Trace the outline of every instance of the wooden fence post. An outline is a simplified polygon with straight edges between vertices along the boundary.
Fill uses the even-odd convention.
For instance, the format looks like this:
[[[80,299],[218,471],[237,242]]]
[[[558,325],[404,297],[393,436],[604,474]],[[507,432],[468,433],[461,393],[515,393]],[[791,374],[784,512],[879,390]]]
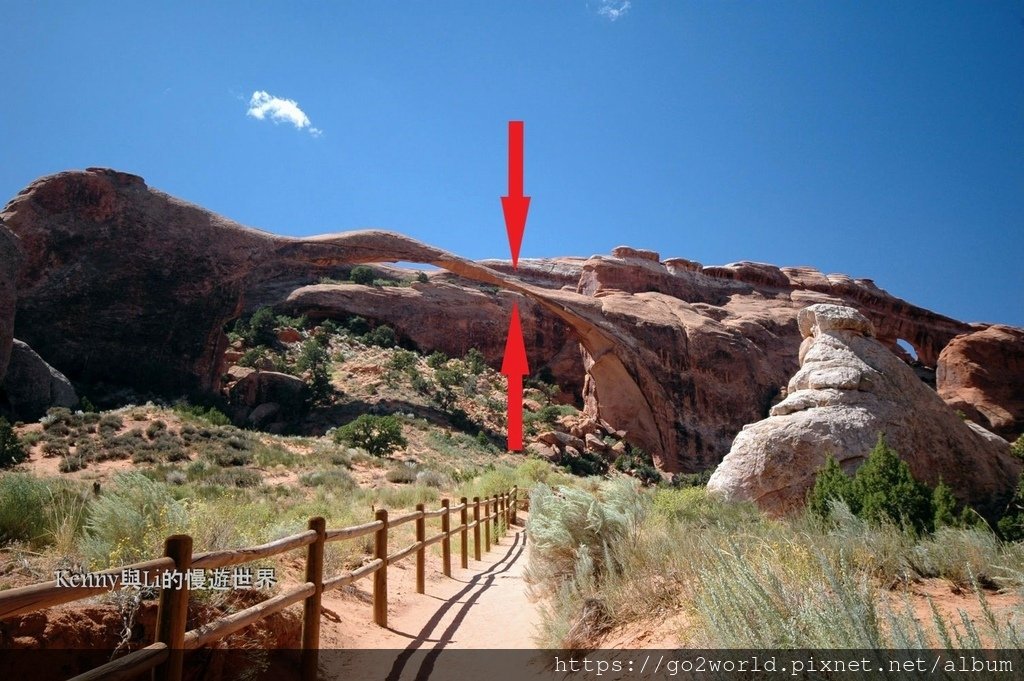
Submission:
[[[442,500],[443,514],[441,518],[442,524],[442,532],[444,536],[442,544],[443,574],[447,577],[451,577],[451,552],[450,529],[450,500],[446,498]]]
[[[507,500],[508,492],[503,492],[499,498],[499,510],[501,521],[501,529],[503,538],[506,534],[508,529]]]
[[[512,490],[512,501],[511,524],[516,525],[518,524],[517,511],[518,491],[518,487],[514,486]]]
[[[187,535],[172,535],[166,539],[164,555],[174,561],[172,578],[160,590],[157,618],[156,641],[166,644],[170,650],[170,654],[165,662],[154,669],[153,677],[157,681],[181,681],[183,668],[184,640],[187,619],[189,591],[186,576],[191,566],[193,539]],[[175,583],[180,576],[180,586],[174,589]]]
[[[491,524],[492,522],[494,542],[493,542],[496,546],[499,542],[499,537],[500,533],[499,528],[498,497],[498,495],[492,495],[490,504],[493,510]]]
[[[480,534],[481,530],[480,525],[480,498],[477,496],[473,497],[474,505],[473,513],[474,519],[474,558],[477,562],[481,560],[481,538]]]
[[[467,497],[461,497],[460,502],[462,508],[460,512],[461,532],[460,536],[461,540],[461,566],[464,570],[468,568],[468,513],[469,503]]]
[[[425,554],[426,550],[423,544],[425,540],[425,519],[423,515],[425,512],[425,506],[422,502],[416,505],[417,512],[421,514],[415,522],[416,541],[420,546],[416,553],[416,592],[420,594],[425,594]]]
[[[490,499],[485,497],[483,509],[484,515],[483,521],[484,537],[484,544],[485,552],[489,553],[491,549],[491,534],[490,530],[491,526],[490,513]]]
[[[316,540],[307,547],[307,556],[305,576],[306,581],[315,585],[315,592],[306,598],[304,604],[302,634],[301,677],[303,681],[316,681],[318,673],[318,660],[321,604],[323,585],[323,576],[326,523],[322,516],[309,519],[308,528],[318,533]]]
[[[387,603],[388,517],[388,510],[381,509],[376,512],[376,520],[383,522],[383,526],[376,531],[375,538],[375,559],[382,559],[382,565],[374,574],[373,602],[374,620],[378,626],[387,627],[388,620]]]

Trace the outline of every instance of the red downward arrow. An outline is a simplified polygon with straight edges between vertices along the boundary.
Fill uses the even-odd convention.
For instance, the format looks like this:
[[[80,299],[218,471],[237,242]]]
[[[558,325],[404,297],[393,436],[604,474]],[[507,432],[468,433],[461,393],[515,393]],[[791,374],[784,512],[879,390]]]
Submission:
[[[508,196],[501,197],[505,221],[512,257],[513,267],[517,268],[519,254],[524,232],[531,197],[523,196],[523,121],[509,121],[508,170]]]
[[[522,332],[518,306],[514,302],[512,312],[501,372],[508,378],[508,400],[507,407],[508,451],[521,451],[523,447],[523,376],[529,373],[528,362]]]

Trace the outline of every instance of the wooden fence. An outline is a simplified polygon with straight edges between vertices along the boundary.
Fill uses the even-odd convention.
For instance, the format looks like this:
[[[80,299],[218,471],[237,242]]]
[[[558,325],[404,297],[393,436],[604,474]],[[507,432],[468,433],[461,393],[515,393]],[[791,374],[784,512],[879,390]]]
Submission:
[[[442,546],[442,569],[445,576],[451,577],[451,536],[461,534],[461,568],[468,568],[469,533],[472,529],[474,559],[479,561],[483,552],[490,551],[492,535],[495,543],[517,519],[518,488],[514,487],[509,492],[485,498],[462,499],[456,507],[445,498],[440,509],[428,511],[419,503],[414,512],[390,519],[387,510],[378,510],[372,522],[339,529],[327,529],[323,517],[310,518],[306,531],[258,546],[193,554],[190,535],[174,535],[166,539],[164,557],[96,573],[102,585],[65,586],[53,581],[0,592],[0,619],[79,600],[123,588],[121,581],[125,570],[138,570],[138,575],[152,583],[164,573],[180,578],[180,585],[160,589],[155,640],[152,644],[75,677],[69,681],[89,681],[101,679],[131,679],[150,669],[156,681],[178,681],[182,678],[184,652],[212,643],[300,601],[304,601],[302,632],[301,671],[302,681],[311,681],[317,677],[321,600],[323,593],[373,575],[373,617],[376,624],[387,627],[388,566],[416,554],[416,592],[425,593],[425,548],[440,542]],[[305,582],[253,606],[186,631],[189,583],[184,577],[190,570],[224,568],[274,556],[306,546]],[[327,578],[323,577],[325,543],[363,537],[374,533],[374,558],[361,567]],[[389,531],[410,522],[415,522],[415,542],[389,555]],[[442,531],[427,538],[426,520],[440,518]],[[452,528],[451,515],[458,514],[459,524]]]

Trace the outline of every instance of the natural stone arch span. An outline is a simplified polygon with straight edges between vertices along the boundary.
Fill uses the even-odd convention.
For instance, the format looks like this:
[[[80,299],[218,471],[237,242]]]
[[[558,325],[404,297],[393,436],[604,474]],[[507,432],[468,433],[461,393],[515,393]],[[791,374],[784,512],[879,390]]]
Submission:
[[[603,317],[600,300],[568,291],[545,289],[525,283],[514,277],[397,233],[380,230],[364,230],[284,241],[274,258],[294,258],[324,265],[348,265],[405,262],[433,265],[465,279],[492,286],[529,298],[566,323],[579,341],[584,352],[588,378],[597,394],[613,385],[617,403],[643,407],[602,413],[596,401],[587,405],[588,412],[595,418],[603,418],[616,428],[626,431],[632,441],[662,460],[671,447],[655,418],[650,394],[663,392],[649,368],[636,358],[643,356],[640,348],[622,346],[628,341]],[[643,390],[637,382],[638,376],[644,386]]]

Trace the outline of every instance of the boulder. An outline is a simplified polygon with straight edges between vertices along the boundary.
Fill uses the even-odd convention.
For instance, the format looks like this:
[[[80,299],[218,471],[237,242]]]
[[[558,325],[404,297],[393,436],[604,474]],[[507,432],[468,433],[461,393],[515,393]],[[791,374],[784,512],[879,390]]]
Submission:
[[[8,407],[19,418],[25,420],[34,420],[44,415],[49,408],[54,407],[74,408],[78,405],[79,399],[72,385],[63,374],[48,364],[30,347],[22,341],[14,339],[6,374],[2,383],[2,388]]]
[[[247,423],[252,426],[258,428],[262,428],[271,424],[281,411],[281,405],[272,402],[258,405],[249,413],[246,419]]]
[[[276,335],[279,342],[286,344],[296,343],[302,341],[303,337],[300,331],[290,327],[286,327],[277,330]]]
[[[1024,329],[1001,325],[994,325],[985,329],[957,336],[943,350],[939,357],[936,378],[939,395],[952,407],[991,431],[1011,441],[1024,434]]]
[[[768,513],[783,514],[801,507],[828,455],[833,454],[850,474],[865,460],[881,433],[908,464],[915,477],[933,487],[942,479],[958,497],[990,518],[1002,510],[1010,498],[1022,467],[1010,453],[1008,442],[963,420],[914,374],[913,370],[875,339],[873,326],[867,318],[851,308],[818,303],[801,311],[798,322],[805,339],[800,349],[801,367],[789,382],[786,399],[771,409],[769,417],[743,428],[708,482],[708,490],[727,499],[752,501]]]
[[[585,437],[585,442],[587,450],[602,453],[608,451],[610,448],[602,439],[591,433],[587,433]]]
[[[302,379],[283,373],[268,371],[254,371],[239,379],[228,391],[229,399],[232,404],[255,408],[266,403],[275,403],[281,408],[287,411],[297,409],[302,403],[307,385]]]
[[[557,431],[548,431],[542,433],[537,436],[537,441],[556,447],[563,450],[569,447],[574,448],[579,451],[584,451],[586,447],[583,440],[568,433]]]

